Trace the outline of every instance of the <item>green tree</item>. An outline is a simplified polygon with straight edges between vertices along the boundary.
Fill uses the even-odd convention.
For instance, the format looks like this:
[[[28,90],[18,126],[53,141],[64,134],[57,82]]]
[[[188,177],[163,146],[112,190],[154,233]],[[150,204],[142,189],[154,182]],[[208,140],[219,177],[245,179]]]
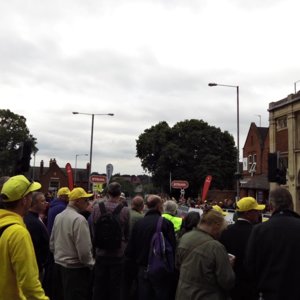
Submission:
[[[9,110],[5,110],[1,109],[0,112],[0,175],[2,176],[6,175],[10,176],[18,173],[22,173],[21,169],[25,170],[24,169],[22,158],[25,159],[30,160],[30,156],[31,152],[37,152],[36,144],[36,140],[30,133],[28,128],[26,124],[26,117],[15,114]],[[27,157],[22,157],[27,154]]]
[[[139,137],[136,144],[137,156],[141,159],[142,167],[152,173],[153,182],[161,187],[164,192],[169,192],[169,186],[170,172],[172,175],[172,179],[180,179],[189,181],[189,188],[187,191],[187,196],[197,196],[207,175],[213,175],[212,188],[224,189],[225,188],[232,188],[234,180],[233,176],[235,171],[237,150],[234,145],[234,139],[227,131],[223,132],[218,128],[209,125],[202,120],[198,120],[192,119],[179,122],[171,128],[166,122],[161,122],[144,131]]]

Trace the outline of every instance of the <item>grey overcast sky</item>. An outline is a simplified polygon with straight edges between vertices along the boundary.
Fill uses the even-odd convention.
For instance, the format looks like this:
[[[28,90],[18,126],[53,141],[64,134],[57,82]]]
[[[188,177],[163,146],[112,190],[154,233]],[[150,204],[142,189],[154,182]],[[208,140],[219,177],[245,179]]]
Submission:
[[[95,116],[94,132],[93,171],[104,172],[108,162],[113,164],[115,173],[139,175],[143,173],[139,160],[136,156],[136,140],[143,131],[161,121],[166,121],[170,126],[187,119],[202,119],[212,125],[228,131],[236,138],[236,89],[226,87],[208,87],[209,82],[240,86],[240,146],[242,150],[251,121],[268,127],[268,103],[279,100],[294,92],[294,83],[300,79],[299,40],[299,18],[300,2],[296,0],[83,0],[53,0],[49,1],[31,0],[2,0],[0,4],[0,99],[2,108],[24,116],[31,133],[37,138],[39,151],[36,157],[36,166],[43,159],[47,167],[51,158],[55,158],[61,168],[69,161],[74,168],[76,154],[90,153],[91,116],[73,115],[72,111],[87,113],[114,113],[115,117]],[[85,167],[90,157],[78,156],[77,167]]]

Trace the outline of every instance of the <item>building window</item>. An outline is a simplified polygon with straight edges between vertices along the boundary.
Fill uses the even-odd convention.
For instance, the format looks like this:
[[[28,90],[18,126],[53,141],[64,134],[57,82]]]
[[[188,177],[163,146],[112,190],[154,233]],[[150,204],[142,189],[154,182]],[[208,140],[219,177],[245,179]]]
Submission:
[[[252,155],[248,155],[248,170],[251,168],[252,164]]]
[[[287,128],[287,118],[285,115],[284,117],[278,118],[276,121],[276,126],[277,130],[287,129],[285,128]]]
[[[300,113],[297,113],[296,116],[296,142],[295,140],[296,149],[299,150],[300,148]]]
[[[59,189],[60,185],[59,181],[56,179],[51,179],[49,183],[49,191],[57,191]]]

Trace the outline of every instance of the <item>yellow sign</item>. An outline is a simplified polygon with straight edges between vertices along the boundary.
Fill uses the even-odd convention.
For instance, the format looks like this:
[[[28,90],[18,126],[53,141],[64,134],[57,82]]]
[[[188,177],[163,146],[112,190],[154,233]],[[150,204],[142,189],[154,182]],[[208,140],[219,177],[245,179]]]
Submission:
[[[101,183],[93,183],[93,191],[96,192],[102,192],[103,190],[103,184]]]

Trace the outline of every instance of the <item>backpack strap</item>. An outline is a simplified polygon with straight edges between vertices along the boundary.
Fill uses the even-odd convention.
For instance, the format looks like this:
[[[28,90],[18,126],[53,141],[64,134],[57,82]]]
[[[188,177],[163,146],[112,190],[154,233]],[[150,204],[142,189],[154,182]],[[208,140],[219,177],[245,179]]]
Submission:
[[[107,212],[106,209],[106,208],[103,201],[99,202],[99,207],[101,214],[102,215],[103,215]]]
[[[4,226],[0,229],[0,237],[1,237],[4,231],[9,227],[17,223],[11,223],[13,224],[9,224]]]
[[[156,231],[157,233],[161,232],[162,225],[163,217],[160,216],[157,222]]]
[[[115,215],[118,215],[121,211],[123,208],[123,204],[119,203],[121,204],[117,204],[119,205],[114,209],[112,213]]]

